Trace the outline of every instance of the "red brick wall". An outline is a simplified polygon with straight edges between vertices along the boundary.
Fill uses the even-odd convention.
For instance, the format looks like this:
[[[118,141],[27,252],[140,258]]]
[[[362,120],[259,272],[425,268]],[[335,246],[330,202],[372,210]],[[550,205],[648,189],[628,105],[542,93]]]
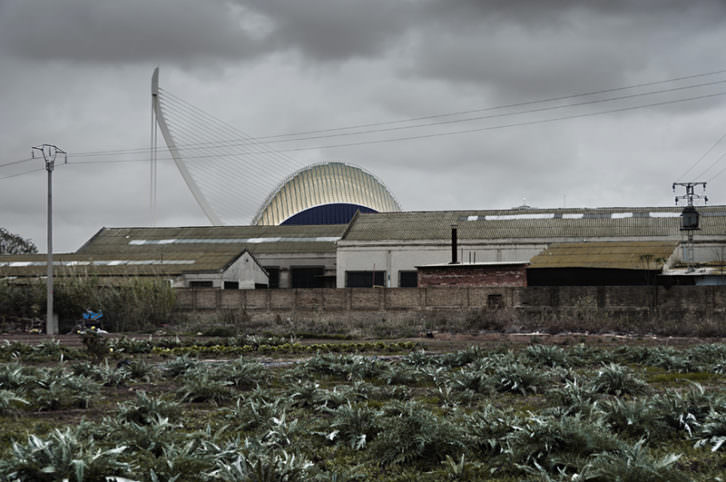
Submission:
[[[527,287],[526,265],[506,266],[475,266],[460,265],[449,267],[433,267],[419,268],[418,275],[418,287]]]

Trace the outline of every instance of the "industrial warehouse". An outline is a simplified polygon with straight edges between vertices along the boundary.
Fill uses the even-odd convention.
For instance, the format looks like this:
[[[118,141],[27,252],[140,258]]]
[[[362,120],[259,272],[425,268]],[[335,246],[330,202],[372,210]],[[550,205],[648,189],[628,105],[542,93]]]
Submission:
[[[688,262],[689,244],[682,229],[682,209],[678,208],[516,209],[507,210],[356,213],[348,224],[103,228],[74,253],[56,255],[57,276],[85,274],[110,279],[121,276],[150,276],[168,279],[174,287],[236,289],[275,288],[332,288],[458,286],[611,286],[660,284],[715,285],[726,281],[726,206],[699,207],[700,223],[692,248],[693,262]],[[18,255],[0,257],[0,277],[15,279],[44,276],[46,265],[43,255]]]

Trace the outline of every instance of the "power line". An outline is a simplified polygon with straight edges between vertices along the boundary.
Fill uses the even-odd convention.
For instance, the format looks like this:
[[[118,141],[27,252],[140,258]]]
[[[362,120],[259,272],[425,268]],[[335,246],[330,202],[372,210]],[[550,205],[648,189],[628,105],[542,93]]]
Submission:
[[[4,177],[0,177],[0,180],[3,180],[18,177],[27,174],[35,172],[37,172],[45,170],[45,168],[41,168],[37,169],[34,169],[14,174],[5,176]]]
[[[27,159],[22,159],[14,161],[7,162],[2,164],[0,164],[0,168],[12,165],[15,165],[30,161],[34,160],[32,159],[34,158],[25,158]]]
[[[710,170],[718,164],[725,158],[726,158],[726,152],[723,153],[717,157],[715,161],[711,164],[704,170],[695,177],[697,178],[704,178]]]
[[[566,115],[550,118],[525,121],[452,131],[428,133],[419,135],[368,140],[356,142],[336,144],[326,144],[287,149],[274,152],[294,152],[355,146],[395,142],[453,135],[517,127],[550,123],[580,118],[584,118],[648,108],[706,99],[726,95],[726,90],[713,93],[671,100],[661,101],[594,112],[590,112]],[[101,160],[91,161],[74,161],[73,164],[98,164],[120,162],[148,162],[148,159],[138,159],[136,160],[128,160],[105,161]],[[215,154],[206,154],[185,156],[185,160],[194,159],[201,159],[217,157],[232,157],[239,154],[232,154],[221,156],[216,152]],[[160,157],[159,160],[172,160],[172,157]]]
[[[276,142],[286,142],[312,140],[334,137],[380,133],[400,130],[468,122],[511,116],[538,113],[575,107],[598,104],[648,96],[688,89],[726,83],[726,79],[692,86],[685,86],[641,93],[574,103],[543,107],[521,111],[494,114],[467,118],[442,121],[431,123],[380,129],[376,129],[347,133],[341,133],[282,140]],[[179,144],[177,150],[187,149],[192,150],[225,147],[239,147],[246,146],[253,142],[258,144],[269,145],[265,142],[255,142],[265,137],[255,138],[251,141],[244,139],[242,143],[237,139],[225,139],[218,136],[214,140],[195,143]],[[680,98],[675,100],[658,103],[643,104],[644,107],[682,102]],[[275,150],[279,153],[292,152],[313,149],[303,148],[304,149]],[[74,157],[95,157],[92,153],[74,155]],[[133,154],[133,151],[117,151],[118,154],[123,153]],[[112,155],[114,151],[104,151],[103,155]],[[698,99],[702,96],[695,96],[684,100]],[[616,109],[611,111],[605,111],[605,113],[621,111]],[[262,151],[268,153],[276,152],[274,150]],[[138,152],[145,155],[147,152]]]
[[[687,174],[693,169],[702,161],[715,149],[718,144],[726,138],[726,132],[710,146],[703,155],[698,158],[690,167],[679,176],[679,179],[684,179]],[[710,166],[701,174],[696,177],[700,178],[709,170],[715,165],[715,163]]]
[[[360,124],[343,127],[255,137],[244,136],[245,141],[250,140],[256,142],[266,140],[279,139],[275,142],[289,142],[341,135],[356,135],[378,131],[379,130],[337,134],[332,133],[348,130],[426,120],[511,108],[608,93],[690,79],[699,78],[726,73],[726,69],[710,72],[678,77],[659,81],[646,82],[632,85],[563,96],[521,102],[455,112],[416,117],[407,119]],[[472,118],[441,121],[441,124],[464,122],[502,116],[518,115],[535,112],[620,100],[681,90],[697,88],[726,82],[726,80],[718,80],[704,83],[625,95],[625,96],[552,106],[520,111],[512,113],[504,113]],[[73,157],[96,157],[126,153],[130,154],[148,151],[146,147],[130,149],[97,151],[73,153]],[[165,90],[167,96],[178,100],[210,118],[224,124],[229,125]],[[429,123],[421,125],[393,127],[389,130],[396,130],[434,125],[439,123]],[[330,135],[293,139],[282,139],[304,135],[330,133]],[[178,146],[191,148],[195,145],[201,146],[215,144],[208,142],[192,143]],[[228,143],[239,143],[240,138],[233,138],[223,142]],[[386,131],[381,128],[380,132]]]

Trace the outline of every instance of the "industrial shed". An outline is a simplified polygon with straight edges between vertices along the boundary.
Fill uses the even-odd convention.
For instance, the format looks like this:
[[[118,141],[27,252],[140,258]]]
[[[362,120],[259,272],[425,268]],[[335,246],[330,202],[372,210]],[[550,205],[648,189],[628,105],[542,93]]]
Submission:
[[[338,243],[337,260],[337,287],[345,287],[353,274],[355,279],[377,279],[387,287],[415,286],[416,266],[446,263],[450,262],[451,226],[456,224],[458,232],[458,260],[463,263],[517,262],[531,259],[555,243],[628,242],[667,242],[677,245],[672,261],[676,265],[682,257],[685,236],[680,230],[681,207],[641,207],[538,209],[525,207],[507,210],[454,211],[429,211],[369,214],[359,213],[354,217]],[[726,206],[698,207],[701,217],[701,229],[696,233],[695,258],[697,263],[709,263],[720,256],[726,243]]]
[[[107,255],[99,254],[58,254],[54,256],[54,276],[60,279],[76,277],[99,277],[109,284],[121,279],[131,277],[147,277],[168,280],[173,287],[212,287],[228,289],[243,289],[266,288],[268,284],[268,274],[249,251],[245,250],[234,255],[219,253],[187,252],[183,253],[167,253],[162,257],[147,253]],[[13,255],[0,257],[0,278],[20,281],[24,279],[45,277],[47,273],[47,255]]]
[[[145,257],[155,259],[167,259],[171,256],[183,257],[191,253],[201,253],[231,257],[238,255],[245,250],[249,251],[269,275],[269,288],[335,287],[335,267],[336,245],[346,225],[309,225],[304,226],[233,226],[130,228],[103,228],[76,252],[82,255],[123,255]]]
[[[621,241],[610,242],[554,243],[541,253],[531,259],[527,272],[527,285],[532,286],[563,286],[648,285],[655,284],[658,276],[669,261],[674,259],[678,243],[670,241]]]

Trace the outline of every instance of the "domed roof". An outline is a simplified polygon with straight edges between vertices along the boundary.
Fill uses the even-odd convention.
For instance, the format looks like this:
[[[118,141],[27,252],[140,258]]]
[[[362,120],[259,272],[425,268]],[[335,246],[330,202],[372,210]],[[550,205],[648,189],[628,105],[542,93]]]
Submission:
[[[253,219],[253,224],[262,225],[292,224],[292,217],[296,218],[295,224],[330,224],[348,221],[344,217],[350,218],[357,209],[366,212],[385,212],[400,211],[400,206],[383,184],[372,175],[359,168],[339,162],[331,162],[309,166],[295,173],[283,182],[267,199]]]

